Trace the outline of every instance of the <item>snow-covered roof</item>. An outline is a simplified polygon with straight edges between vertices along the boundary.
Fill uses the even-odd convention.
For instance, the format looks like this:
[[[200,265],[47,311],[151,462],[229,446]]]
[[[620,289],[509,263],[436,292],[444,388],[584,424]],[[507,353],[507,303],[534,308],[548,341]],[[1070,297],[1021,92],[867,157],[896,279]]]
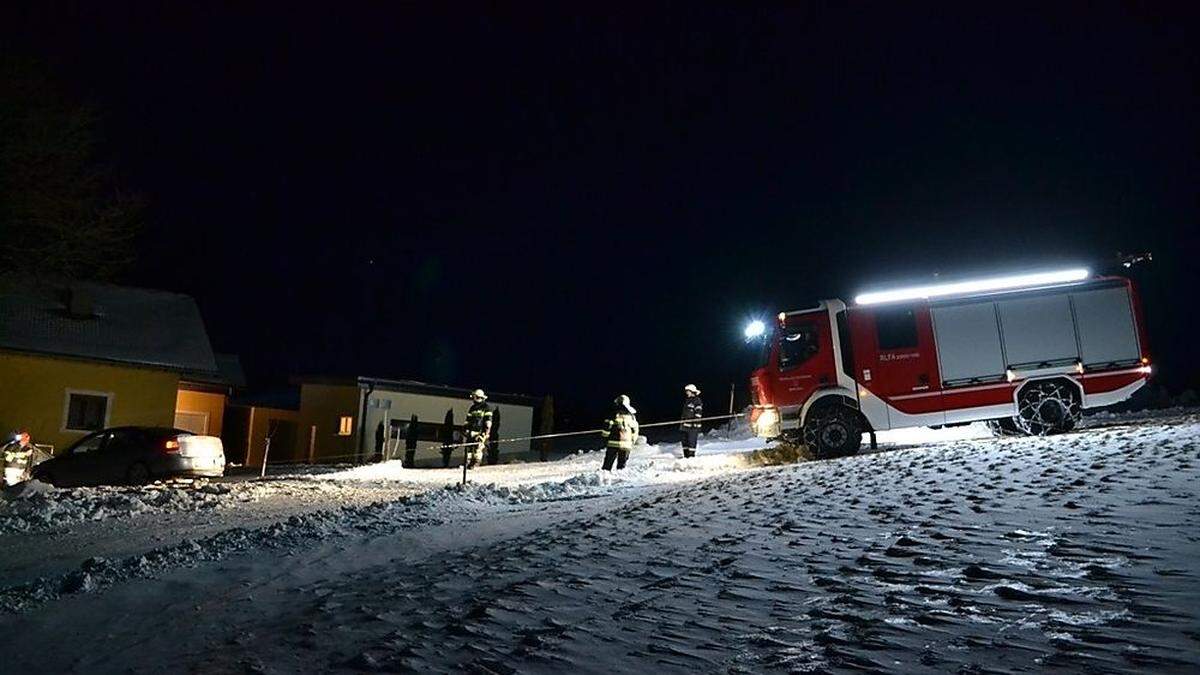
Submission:
[[[45,282],[11,281],[0,286],[0,349],[156,367],[200,375],[219,376],[220,372],[197,305],[190,296],[162,291],[86,282]]]
[[[300,377],[292,379],[295,384],[318,384],[356,386],[373,389],[467,399],[474,388],[468,388],[422,382],[408,379],[395,379],[364,376],[330,377],[318,377]],[[532,407],[540,404],[541,398],[529,395],[497,392],[485,389],[490,402]]]

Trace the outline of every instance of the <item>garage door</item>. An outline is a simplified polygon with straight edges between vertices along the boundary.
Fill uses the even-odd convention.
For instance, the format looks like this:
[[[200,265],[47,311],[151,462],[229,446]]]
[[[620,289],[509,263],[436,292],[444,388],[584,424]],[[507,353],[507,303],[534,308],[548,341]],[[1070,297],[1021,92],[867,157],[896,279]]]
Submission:
[[[204,412],[176,411],[174,427],[176,428],[203,435],[208,433],[208,414]]]

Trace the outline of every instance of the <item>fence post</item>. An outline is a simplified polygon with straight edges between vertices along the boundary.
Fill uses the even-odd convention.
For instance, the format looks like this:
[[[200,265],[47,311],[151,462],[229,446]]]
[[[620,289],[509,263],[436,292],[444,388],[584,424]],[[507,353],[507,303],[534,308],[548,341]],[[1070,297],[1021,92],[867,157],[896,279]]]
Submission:
[[[260,474],[260,478],[265,478],[265,475],[269,453],[271,441],[271,437],[269,434],[265,440],[264,455]]]

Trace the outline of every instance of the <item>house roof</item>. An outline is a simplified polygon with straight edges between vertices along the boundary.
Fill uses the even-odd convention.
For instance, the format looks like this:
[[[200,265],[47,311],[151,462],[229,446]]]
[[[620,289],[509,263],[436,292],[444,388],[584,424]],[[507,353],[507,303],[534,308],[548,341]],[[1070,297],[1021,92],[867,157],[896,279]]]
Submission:
[[[8,281],[0,286],[0,349],[155,367],[199,375],[219,375],[219,370],[198,308],[192,297],[169,292],[86,282],[32,282]]]
[[[300,384],[318,384],[352,386],[375,389],[464,399],[468,398],[473,389],[428,383],[404,379],[393,379],[359,376],[347,377],[305,377],[293,378],[293,382]],[[486,390],[490,402],[522,406],[535,407],[541,403],[541,398],[527,395],[498,392]]]

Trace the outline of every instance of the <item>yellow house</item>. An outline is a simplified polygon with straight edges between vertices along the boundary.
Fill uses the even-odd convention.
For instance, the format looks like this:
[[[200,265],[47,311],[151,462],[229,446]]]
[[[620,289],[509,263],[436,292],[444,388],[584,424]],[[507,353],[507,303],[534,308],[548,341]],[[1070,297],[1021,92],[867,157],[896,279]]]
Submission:
[[[194,300],[187,295],[93,283],[43,283],[12,281],[0,286],[0,432],[8,434],[19,428],[28,428],[36,444],[51,446],[58,452],[94,430],[125,425],[178,427],[219,436],[230,382],[222,375]]]

